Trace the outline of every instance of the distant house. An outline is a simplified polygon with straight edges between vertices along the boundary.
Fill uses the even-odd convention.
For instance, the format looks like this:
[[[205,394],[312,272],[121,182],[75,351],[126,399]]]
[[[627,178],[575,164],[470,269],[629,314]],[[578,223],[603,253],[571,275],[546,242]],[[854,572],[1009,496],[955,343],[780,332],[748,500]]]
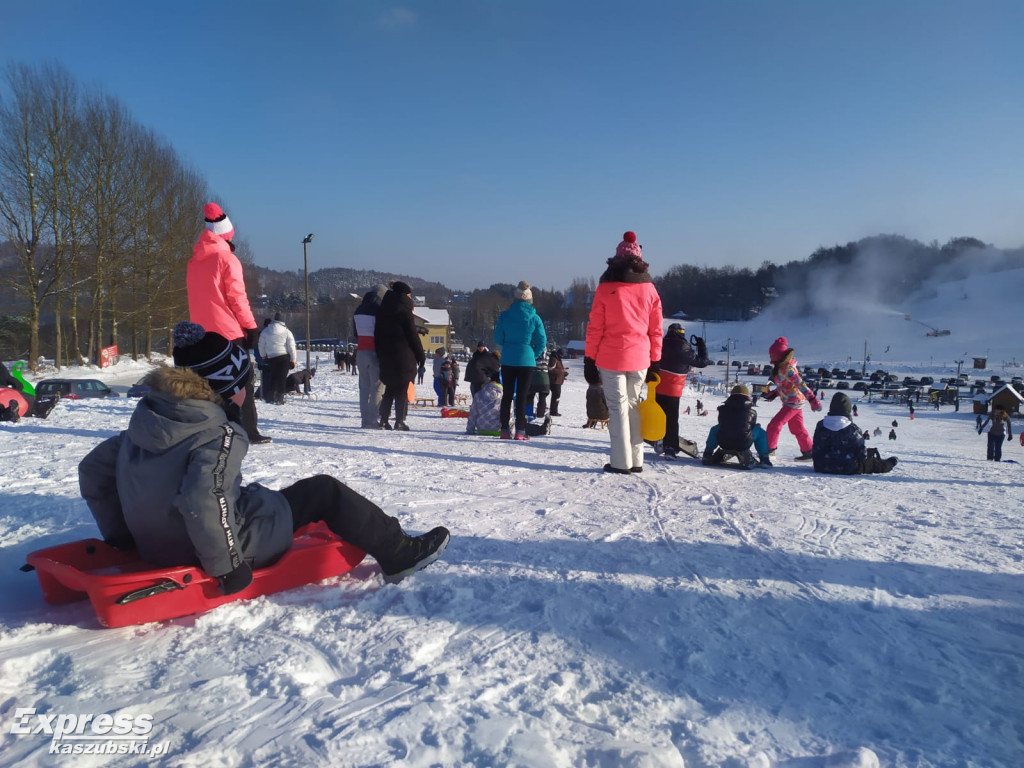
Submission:
[[[450,348],[451,342],[451,324],[448,309],[434,309],[416,306],[413,310],[414,317],[420,325],[426,329],[427,333],[423,344],[429,353],[439,347]]]
[[[1015,414],[1019,415],[1021,411],[1021,404],[1024,403],[1024,396],[1009,384],[1005,384],[988,397],[988,406],[1001,405],[1010,415]]]
[[[573,359],[584,356],[585,352],[585,341],[581,340],[570,340],[566,347],[566,353],[569,358]]]

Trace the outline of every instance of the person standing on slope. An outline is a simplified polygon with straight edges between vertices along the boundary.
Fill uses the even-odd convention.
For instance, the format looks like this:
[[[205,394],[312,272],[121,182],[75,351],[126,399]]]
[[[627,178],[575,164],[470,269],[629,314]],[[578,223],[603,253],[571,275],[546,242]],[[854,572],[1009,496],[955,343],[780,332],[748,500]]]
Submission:
[[[249,350],[258,345],[259,330],[250,307],[244,284],[241,263],[234,254],[234,229],[230,220],[219,205],[211,202],[204,207],[205,228],[193,249],[193,255],[187,266],[187,286],[190,320]],[[253,381],[251,376],[247,384],[247,395],[242,405],[242,423],[252,444],[268,443],[272,439],[259,433]]]
[[[380,428],[386,430],[409,431],[406,421],[408,410],[408,388],[415,377],[418,365],[425,363],[425,353],[415,325],[411,287],[402,281],[394,281],[382,300],[375,323],[375,348],[379,359],[380,379],[385,387],[379,410]],[[393,428],[389,422],[393,404],[395,413],[395,423]]]
[[[797,440],[801,451],[800,460],[812,460],[813,441],[804,424],[802,413],[803,402],[809,402],[813,411],[817,412],[822,410],[822,406],[812,390],[805,384],[801,376],[794,356],[795,352],[789,346],[786,337],[780,337],[770,346],[769,354],[773,367],[770,379],[776,384],[776,389],[765,393],[764,399],[769,401],[782,396],[783,405],[779,412],[770,421],[766,430],[769,450],[772,454],[776,450],[783,426],[788,425],[790,431]]]
[[[611,462],[604,465],[604,471],[622,474],[642,472],[643,466],[643,442],[638,404],[645,379],[657,373],[662,353],[662,303],[649,272],[649,265],[642,258],[642,249],[633,231],[627,231],[601,277],[593,299],[585,341],[585,373],[590,381],[599,370],[609,413],[608,429],[611,445]]]
[[[695,455],[696,444],[679,436],[679,408],[680,398],[686,384],[687,376],[692,367],[702,368],[709,365],[705,340],[694,336],[695,347],[687,340],[684,328],[678,323],[671,323],[664,337],[660,371],[660,381],[656,389],[655,399],[666,414],[666,433],[662,443],[662,453],[668,458],[675,458],[686,444],[689,455]]]
[[[258,351],[266,361],[268,372],[263,386],[265,402],[274,404],[283,405],[289,371],[297,366],[297,351],[294,336],[284,323],[281,313],[277,312],[270,324],[266,326],[260,335],[258,346]]]
[[[377,429],[380,425],[380,405],[383,393],[383,389],[380,378],[380,366],[375,344],[374,335],[377,315],[388,288],[381,283],[374,289],[366,293],[353,315],[353,322],[357,340],[356,362],[357,362],[361,427],[365,429]]]
[[[494,333],[495,344],[500,348],[501,377],[503,389],[500,439],[528,440],[526,406],[536,361],[546,351],[547,339],[543,324],[533,305],[533,294],[529,283],[521,280],[513,291],[514,299],[513,304],[499,316]],[[513,397],[515,405],[514,426],[512,417]]]

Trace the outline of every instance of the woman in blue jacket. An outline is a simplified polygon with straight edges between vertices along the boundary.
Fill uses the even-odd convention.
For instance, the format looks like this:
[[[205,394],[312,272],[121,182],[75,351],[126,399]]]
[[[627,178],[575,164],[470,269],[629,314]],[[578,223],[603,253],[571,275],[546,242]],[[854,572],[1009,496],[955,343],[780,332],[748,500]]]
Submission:
[[[514,290],[514,303],[499,316],[494,335],[495,344],[501,349],[501,376],[503,387],[501,407],[501,439],[511,439],[513,435],[510,423],[513,395],[515,400],[515,427],[514,440],[529,440],[526,431],[526,410],[527,398],[536,361],[546,353],[547,341],[543,324],[532,304],[532,291],[528,282],[522,280]]]

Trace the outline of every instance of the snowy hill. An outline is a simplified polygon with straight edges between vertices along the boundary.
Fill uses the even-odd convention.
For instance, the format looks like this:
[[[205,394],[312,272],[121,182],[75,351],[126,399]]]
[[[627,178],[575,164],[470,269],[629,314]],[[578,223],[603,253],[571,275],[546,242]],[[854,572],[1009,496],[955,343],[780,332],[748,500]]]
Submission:
[[[1001,372],[1024,364],[1024,343],[1015,316],[1024,293],[1024,268],[1002,269],[1003,259],[976,259],[970,274],[959,276],[952,274],[926,284],[902,306],[888,307],[873,301],[871,286],[820,284],[816,298],[816,312],[810,318],[788,315],[785,302],[774,305],[762,316],[748,322],[707,324],[708,350],[720,350],[729,338],[737,340],[734,357],[767,363],[767,348],[779,335],[786,335],[802,363],[859,367],[866,342],[872,366],[912,371],[924,366],[956,372],[956,360],[965,360],[965,366],[970,369],[973,357],[987,357],[990,371]],[[927,337],[930,328],[950,331],[949,336]],[[687,331],[700,333],[700,328],[692,324]]]
[[[1020,463],[990,463],[970,412],[920,410],[912,422],[902,406],[860,402],[859,424],[868,430],[898,421],[898,440],[876,446],[901,460],[892,474],[860,478],[821,476],[791,459],[798,447],[784,434],[775,468],[748,472],[705,467],[690,459],[670,462],[648,453],[643,474],[623,477],[599,471],[609,453],[606,433],[585,429],[583,366],[572,360],[553,434],[524,444],[463,435],[465,421],[441,418],[435,409],[413,409],[409,434],[360,430],[355,377],[325,367],[314,381],[317,400],[260,407],[262,428],[275,442],[249,450],[245,478],[276,489],[318,471],[336,475],[417,531],[447,524],[454,536],[442,560],[397,586],[385,585],[372,559],[344,577],[165,623],[102,630],[87,603],[47,607],[33,574],[18,572],[27,552],[98,533],[77,488],[77,461],[99,441],[125,427],[135,403],[125,398],[61,403],[48,420],[0,424],[6,459],[0,471],[0,658],[0,763],[12,766],[559,766],[710,768],[1013,768],[1024,763],[1024,533]],[[804,363],[856,363],[867,339],[875,366],[945,375],[965,355],[988,354],[991,361],[1021,360],[1020,333],[1008,323],[1024,292],[1023,272],[964,275],[897,308],[833,302],[811,319],[768,315],[750,323],[707,326],[710,346],[737,338],[736,356],[764,362],[770,341],[785,334]],[[52,756],[49,736],[12,733],[20,709],[48,716],[75,714],[152,715],[152,740],[166,755]],[[109,371],[71,371],[124,384],[137,378],[144,366],[125,362]],[[683,416],[683,435],[702,442],[714,417]],[[701,398],[712,413],[723,397],[710,390],[687,389],[683,408]],[[952,334],[932,339],[904,313]],[[1003,457],[1020,462],[1019,423]],[[762,422],[779,406],[760,404]]]

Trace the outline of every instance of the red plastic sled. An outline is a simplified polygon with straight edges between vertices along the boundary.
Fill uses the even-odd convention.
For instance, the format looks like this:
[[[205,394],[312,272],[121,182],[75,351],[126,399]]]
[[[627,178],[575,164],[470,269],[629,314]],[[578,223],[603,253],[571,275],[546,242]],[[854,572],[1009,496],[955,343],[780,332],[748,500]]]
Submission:
[[[139,559],[136,552],[118,550],[97,539],[81,540],[34,552],[27,556],[28,565],[34,566],[46,603],[63,604],[89,598],[100,624],[110,628],[165,620],[203,612],[228,602],[256,597],[319,581],[348,572],[361,562],[365,555],[363,551],[337,537],[321,525],[311,525],[296,532],[292,547],[275,565],[254,571],[253,583],[243,591],[223,596],[216,579],[194,566],[157,568]]]
[[[441,408],[441,414],[442,418],[468,418],[469,414],[469,411],[463,409],[445,408]]]

